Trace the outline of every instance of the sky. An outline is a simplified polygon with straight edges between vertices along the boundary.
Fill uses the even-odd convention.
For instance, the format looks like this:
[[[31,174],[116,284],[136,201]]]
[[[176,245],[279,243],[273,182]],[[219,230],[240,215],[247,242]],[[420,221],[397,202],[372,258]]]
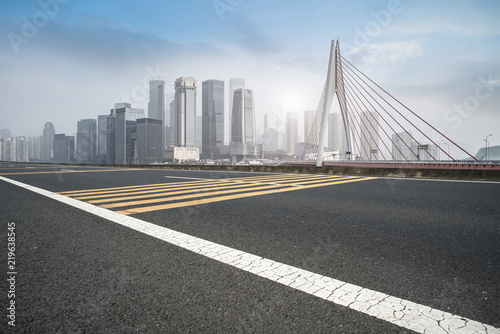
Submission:
[[[305,110],[317,108],[326,78],[331,40],[338,38],[342,55],[376,82],[426,120],[473,154],[484,145],[487,135],[491,146],[500,145],[500,8],[500,1],[360,0],[275,0],[142,0],[96,0],[2,0],[0,7],[0,128],[8,128],[14,136],[41,135],[45,122],[53,122],[57,133],[76,134],[77,121],[108,114],[115,102],[129,102],[135,107],[147,109],[149,80],[159,77],[169,83],[182,76],[193,76],[198,82],[198,111],[201,115],[201,82],[210,79],[225,80],[227,93],[230,78],[245,78],[246,88],[253,88],[258,128],[262,129],[264,113],[298,112],[301,116]]]

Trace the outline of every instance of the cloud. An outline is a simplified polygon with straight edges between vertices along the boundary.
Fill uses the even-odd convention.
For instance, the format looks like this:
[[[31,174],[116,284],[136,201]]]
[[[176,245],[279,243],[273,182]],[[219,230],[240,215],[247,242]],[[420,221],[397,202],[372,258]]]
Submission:
[[[396,20],[384,30],[384,34],[391,34],[408,35],[415,34],[423,35],[428,34],[449,34],[466,37],[479,38],[486,38],[500,35],[500,25],[498,25],[498,17],[500,9],[500,5],[498,1],[485,1],[478,2],[475,6],[473,1],[444,1],[428,3],[422,1],[408,2],[404,3],[402,16],[402,20]]]
[[[227,33],[229,40],[244,51],[253,54],[266,55],[276,53],[280,51],[280,47],[272,43],[266,33],[256,24],[244,17],[234,15],[228,22],[231,28]]]
[[[377,44],[373,43],[365,46],[355,47],[350,51],[351,57],[355,60],[368,64],[400,63],[404,63],[408,61],[408,59],[424,55],[424,49],[417,41],[403,41],[401,42],[393,42]]]
[[[199,43],[195,45],[185,45],[173,43],[166,39],[148,34],[135,32],[123,29],[116,29],[108,27],[90,28],[82,26],[53,26],[42,32],[38,38],[32,42],[40,49],[50,53],[57,54],[89,64],[110,67],[115,69],[120,67],[161,57],[172,57],[196,51],[207,55],[221,50],[207,43]]]

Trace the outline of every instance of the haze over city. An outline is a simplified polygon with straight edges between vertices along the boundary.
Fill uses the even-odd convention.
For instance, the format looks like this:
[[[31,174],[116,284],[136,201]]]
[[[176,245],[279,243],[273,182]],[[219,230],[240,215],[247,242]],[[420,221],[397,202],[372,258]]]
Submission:
[[[0,128],[9,129],[13,136],[41,135],[45,122],[53,122],[57,133],[75,134],[77,121],[108,113],[116,102],[130,102],[133,107],[147,109],[149,80],[159,77],[171,85],[178,77],[193,76],[198,82],[198,114],[201,114],[201,82],[210,79],[224,80],[227,88],[229,78],[244,78],[247,86],[254,91],[257,128],[262,130],[264,114],[302,113],[317,107],[326,78],[330,41],[339,38],[342,55],[420,115],[474,155],[483,145],[487,134],[491,146],[500,144],[500,58],[500,25],[498,21],[500,5],[497,1],[341,1],[269,1],[229,0],[176,2],[146,1],[47,1],[1,2],[0,83]],[[226,143],[229,136],[226,118]]]

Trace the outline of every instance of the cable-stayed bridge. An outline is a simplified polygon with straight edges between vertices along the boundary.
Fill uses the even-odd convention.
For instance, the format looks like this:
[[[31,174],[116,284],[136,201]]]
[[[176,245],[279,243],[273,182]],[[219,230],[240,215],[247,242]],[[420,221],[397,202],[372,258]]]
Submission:
[[[395,161],[404,162],[427,161],[438,161],[442,159],[452,162],[458,160],[450,152],[450,148],[471,160],[478,161],[475,157],[428,122],[371,79],[340,54],[339,41],[332,40],[326,81],[323,90],[311,127],[308,131],[303,155],[310,160],[315,159],[317,167],[323,165],[323,153],[332,105],[336,99],[340,108],[341,125],[336,127],[338,142],[337,148],[340,160],[354,161]],[[442,145],[446,145],[446,151]]]

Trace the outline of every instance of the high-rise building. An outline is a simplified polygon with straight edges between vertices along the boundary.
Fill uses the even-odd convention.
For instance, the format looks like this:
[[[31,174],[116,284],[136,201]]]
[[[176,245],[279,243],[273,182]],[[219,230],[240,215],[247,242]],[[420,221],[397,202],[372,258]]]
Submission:
[[[19,162],[27,162],[29,161],[28,156],[28,143],[25,137],[23,136],[18,136],[20,137],[16,137],[16,161]]]
[[[398,133],[392,135],[392,155],[394,159],[399,161],[416,160],[426,160],[431,161],[440,159],[440,149],[436,145],[430,144],[420,144],[416,141],[414,139],[411,131]]]
[[[16,161],[16,142],[15,138],[7,137],[2,139],[1,140],[0,144],[1,148],[1,160],[6,161]]]
[[[136,142],[138,162],[140,164],[162,163],[163,159],[164,148],[163,145],[163,125],[161,120],[148,118],[139,118],[137,121],[137,138]]]
[[[238,143],[255,144],[256,140],[255,112],[254,105],[253,89],[238,89],[234,92],[233,101],[231,135],[231,141]]]
[[[165,123],[166,125],[165,116],[165,108],[167,103],[165,93],[165,82],[162,80],[151,80],[150,83],[149,97],[148,110],[148,118],[153,119],[159,120],[162,122],[162,147],[164,146],[163,142],[166,138],[163,138],[163,133],[165,130]]]
[[[431,144],[424,144],[417,147],[420,160],[427,161],[441,160],[440,159],[440,154],[441,150],[435,145]]]
[[[202,115],[197,115],[196,118],[196,142],[195,146],[201,149],[199,150],[201,153],[202,141]]]
[[[411,131],[407,132],[403,132],[392,135],[392,156],[394,156],[394,159],[399,161],[412,160],[417,160],[418,150],[418,145],[416,141],[412,137]]]
[[[279,134],[278,130],[276,126],[276,122],[275,118],[278,118],[273,114],[264,114],[264,132],[262,138],[263,150],[268,151],[277,151],[279,148],[278,144],[279,142]]]
[[[232,78],[229,80],[228,95],[228,108],[225,117],[225,144],[229,144],[231,140],[232,115],[233,105],[234,92],[238,89],[245,89],[245,79],[241,78]]]
[[[153,119],[162,120],[163,123],[164,118],[164,114],[165,92],[164,93],[165,82],[162,80],[152,80],[149,82],[150,86],[149,93],[148,114],[148,118]]]
[[[196,80],[191,77],[180,77],[175,82],[175,146],[182,147],[196,146]]]
[[[74,161],[74,142],[75,136],[67,136],[64,134],[55,134],[54,145],[54,161],[61,163],[68,163]]]
[[[0,129],[0,139],[6,138],[10,138],[11,136],[11,131],[7,129]]]
[[[346,155],[347,149],[348,151],[346,134],[345,127],[343,122],[342,113],[330,113],[329,118],[328,145],[330,150],[337,151],[339,155],[339,159],[349,158]]]
[[[164,146],[167,147],[171,146],[171,147],[175,145],[175,126],[176,122],[175,113],[175,89],[173,85],[165,85],[164,88],[165,97],[164,100],[164,127],[165,125],[164,132]]]
[[[202,82],[202,158],[209,159],[216,159],[219,155],[219,147],[224,145],[224,81],[218,80],[207,80]]]
[[[97,121],[97,154],[99,157],[98,161],[102,162],[106,162],[107,148],[107,120],[109,116],[107,115],[99,115]]]
[[[249,89],[237,89],[234,93],[233,99],[231,135],[230,153],[233,158],[233,163],[248,158],[256,158],[262,156],[262,144],[257,145],[256,140],[256,129],[255,114],[253,90]]]
[[[55,134],[54,139],[54,162],[61,163],[66,163],[66,141],[65,139],[66,135],[64,134]]]
[[[306,110],[304,113],[304,142],[311,144],[313,144],[317,141],[318,127],[319,126],[318,121],[315,117],[316,111],[314,110]]]
[[[74,162],[75,160],[75,136],[67,136],[65,137],[66,147],[66,153],[67,155],[66,160],[69,162]]]
[[[52,160],[53,159],[54,149],[54,141],[55,129],[53,123],[49,122],[47,122],[44,127],[41,148],[41,157],[42,161],[46,161],[47,162]]]
[[[378,116],[377,112],[363,111],[360,118],[361,124],[360,123],[361,131],[361,145],[359,154],[363,160],[378,160],[379,154],[382,152],[379,152],[379,131]]]
[[[77,162],[82,163],[91,163],[96,161],[97,151],[97,119],[83,119],[77,122],[76,151],[76,158]]]
[[[288,112],[290,113],[286,113],[286,133],[285,131],[286,139],[286,151],[291,154],[294,155],[296,154],[295,149],[296,149],[296,145],[298,142],[298,122],[297,115],[296,113]]]
[[[106,162],[109,164],[116,164],[116,116],[115,109],[113,108],[110,113],[106,120]],[[116,103],[115,107],[117,107]]]
[[[29,161],[40,161],[41,159],[41,150],[42,136],[33,136],[27,138],[28,144],[28,153]]]
[[[136,108],[132,108],[130,103],[116,103],[114,109],[112,109],[111,114],[108,120],[110,123],[108,129],[114,133],[114,152],[108,152],[108,154],[114,155],[115,164],[132,164],[137,162],[136,141],[137,119],[141,118],[145,118],[145,113],[143,109]],[[112,116],[111,115],[114,115],[114,121]]]

